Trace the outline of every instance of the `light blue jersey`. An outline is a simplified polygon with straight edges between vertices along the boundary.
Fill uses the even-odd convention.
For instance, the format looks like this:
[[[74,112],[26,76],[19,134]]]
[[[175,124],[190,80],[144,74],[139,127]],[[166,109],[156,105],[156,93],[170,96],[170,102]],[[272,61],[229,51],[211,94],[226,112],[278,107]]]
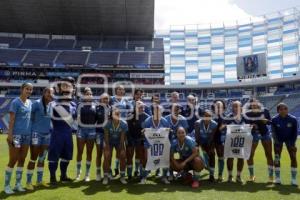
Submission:
[[[121,137],[121,133],[123,133],[124,131],[125,135],[128,130],[128,126],[126,122],[127,121],[121,120],[119,122],[119,125],[115,127],[114,126],[112,121],[109,121],[104,128],[104,131],[107,131],[109,135],[109,142],[112,144],[119,144],[120,142]]]
[[[174,140],[171,145],[171,153],[179,153],[180,157],[180,159],[185,159],[191,156],[193,152],[192,152],[195,147],[196,147],[196,143],[191,137],[187,136],[186,135],[184,142],[184,143],[181,147],[178,140]]]
[[[9,111],[15,114],[15,120],[12,132],[14,136],[15,135],[31,135],[31,118],[32,104],[31,100],[27,99],[25,103],[18,97],[19,98],[15,98],[11,103]]]
[[[196,142],[201,145],[208,144],[209,144],[212,142],[214,135],[213,135],[216,130],[218,126],[217,122],[213,121],[215,120],[210,120],[209,125],[206,127],[204,123],[204,120],[200,119],[195,122],[195,134]]]
[[[117,96],[112,96],[111,99],[111,106],[115,107],[119,109],[120,109],[121,118],[124,119],[126,119],[131,108],[129,101],[128,102],[127,98],[123,97],[119,100],[115,97]]]
[[[152,128],[156,129],[163,128],[170,128],[170,125],[167,120],[163,117],[162,116],[157,126],[155,125],[153,120],[153,116],[149,116],[151,117],[148,117],[142,125],[142,128]]]
[[[177,138],[176,132],[177,134],[177,130],[179,127],[183,127],[187,132],[188,127],[188,123],[185,117],[181,115],[178,116],[178,121],[177,119],[176,123],[173,123],[172,118],[172,114],[168,115],[165,118],[168,122],[170,125],[171,132],[170,133],[170,138],[169,136],[170,141],[171,141]]]
[[[34,101],[32,105],[32,132],[36,132],[40,134],[49,134],[51,126],[50,106],[50,104],[46,105],[46,107],[45,109],[42,100],[43,99],[37,99],[39,100]]]

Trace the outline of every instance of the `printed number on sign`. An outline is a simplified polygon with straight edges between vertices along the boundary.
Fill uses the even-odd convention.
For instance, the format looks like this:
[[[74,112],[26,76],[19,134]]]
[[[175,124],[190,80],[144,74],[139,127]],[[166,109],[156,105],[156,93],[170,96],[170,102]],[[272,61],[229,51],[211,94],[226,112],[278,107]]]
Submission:
[[[151,156],[161,156],[163,155],[164,145],[165,144],[153,144],[151,147]]]
[[[231,138],[231,147],[244,147],[245,138],[243,137],[238,137],[240,136],[233,138]]]

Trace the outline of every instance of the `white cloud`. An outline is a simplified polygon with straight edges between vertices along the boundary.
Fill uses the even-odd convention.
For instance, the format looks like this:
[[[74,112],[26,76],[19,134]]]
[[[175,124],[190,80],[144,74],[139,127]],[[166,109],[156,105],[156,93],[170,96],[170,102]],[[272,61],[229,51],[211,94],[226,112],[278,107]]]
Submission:
[[[177,25],[198,24],[219,23],[224,21],[233,22],[239,19],[246,20],[250,19],[250,17],[253,17],[240,8],[230,0],[155,0],[155,29],[160,30],[169,29],[170,25]]]

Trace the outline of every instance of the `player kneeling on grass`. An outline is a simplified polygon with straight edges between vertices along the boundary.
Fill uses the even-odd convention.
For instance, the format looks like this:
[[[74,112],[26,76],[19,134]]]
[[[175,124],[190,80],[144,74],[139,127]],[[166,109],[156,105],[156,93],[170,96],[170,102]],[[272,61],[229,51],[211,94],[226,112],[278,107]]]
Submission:
[[[282,150],[283,144],[285,142],[291,161],[291,183],[294,187],[298,185],[296,180],[297,174],[297,161],[296,156],[297,150],[296,146],[297,134],[298,123],[296,118],[288,113],[288,107],[285,103],[280,103],[277,107],[278,114],[272,118],[272,131],[274,142],[274,148],[275,158],[274,162],[275,166],[275,184],[281,184],[280,175],[280,158]]]
[[[121,174],[120,180],[122,184],[127,184],[125,177],[126,160],[125,143],[126,133],[128,130],[128,126],[126,122],[127,121],[122,120],[120,115],[120,111],[118,108],[114,107],[112,109],[111,119],[106,125],[104,128],[104,166],[103,164],[104,171],[104,175],[103,184],[107,186],[109,179],[110,166],[112,157],[112,150],[115,148],[116,151],[119,156],[120,162],[120,171],[121,169],[120,176]]]
[[[199,186],[199,178],[201,170],[204,168],[204,164],[199,155],[199,151],[194,140],[190,137],[186,135],[186,131],[183,127],[179,127],[177,130],[177,139],[172,141],[171,149],[171,153],[170,157],[171,161],[171,166],[172,170],[174,170],[178,172],[188,172],[189,170],[193,170],[194,175],[192,185],[193,188],[198,188]],[[180,154],[179,155],[179,159],[175,158],[176,153]]]
[[[53,99],[53,88],[45,88],[43,92],[42,98],[37,100],[33,102],[32,109],[32,134],[30,150],[30,160],[27,167],[27,180],[26,189],[33,190],[32,179],[33,173],[35,166],[36,160],[38,160],[37,167],[37,186],[48,186],[41,180],[43,179],[44,161],[46,158],[51,135],[50,131],[51,127],[50,106],[50,103]]]

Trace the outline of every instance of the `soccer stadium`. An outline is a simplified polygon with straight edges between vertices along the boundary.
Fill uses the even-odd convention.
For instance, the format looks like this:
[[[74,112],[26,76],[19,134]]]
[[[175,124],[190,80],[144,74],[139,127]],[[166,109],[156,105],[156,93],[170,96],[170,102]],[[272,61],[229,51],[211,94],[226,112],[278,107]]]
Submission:
[[[251,10],[260,10],[251,15],[245,14],[252,1],[246,1],[242,12],[240,1],[219,0],[224,12],[218,17],[217,8],[202,15],[196,21],[185,5],[189,4],[190,12],[205,12],[206,7],[200,8],[196,0],[179,1],[175,0],[91,0],[87,1],[71,0],[1,0],[0,5],[0,183],[0,200],[5,199],[224,199],[300,199],[298,160],[299,156],[300,111],[300,2],[277,7],[279,1],[268,9],[259,3]],[[159,26],[163,9],[174,9],[173,20],[165,26]],[[203,2],[209,9],[217,0]],[[174,16],[187,14],[187,22]],[[218,21],[212,23],[209,12],[215,17]],[[230,8],[238,14],[225,13]]]

